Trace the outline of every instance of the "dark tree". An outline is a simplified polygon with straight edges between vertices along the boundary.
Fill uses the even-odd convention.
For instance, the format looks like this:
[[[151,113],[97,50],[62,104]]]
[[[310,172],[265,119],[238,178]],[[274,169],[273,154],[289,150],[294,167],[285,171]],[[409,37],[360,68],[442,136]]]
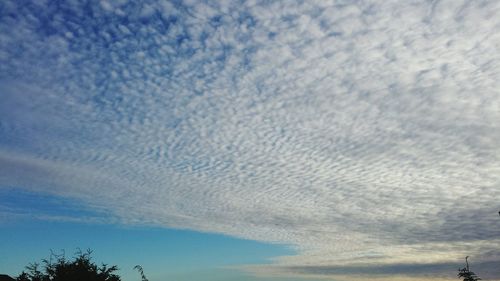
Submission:
[[[481,280],[474,272],[470,271],[468,261],[468,256],[464,259],[466,259],[466,267],[462,268],[457,271],[459,271],[458,276],[459,278],[463,278],[463,281],[474,281]]]
[[[115,266],[108,267],[105,263],[98,267],[92,260],[90,256],[92,252],[88,250],[84,253],[79,251],[72,261],[66,260],[64,255],[56,255],[52,253],[49,260],[42,260],[43,265],[41,270],[38,263],[29,264],[26,268],[28,272],[23,272],[17,277],[16,281],[120,281],[120,277],[113,273],[119,269]]]

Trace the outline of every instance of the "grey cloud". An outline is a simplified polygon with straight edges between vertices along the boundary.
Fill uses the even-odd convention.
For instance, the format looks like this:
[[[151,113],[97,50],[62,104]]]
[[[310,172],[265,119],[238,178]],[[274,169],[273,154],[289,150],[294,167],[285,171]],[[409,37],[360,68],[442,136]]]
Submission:
[[[423,264],[399,264],[368,266],[319,266],[297,267],[291,267],[285,270],[303,274],[322,275],[365,275],[369,276],[384,275],[388,276],[393,275],[405,275],[421,277],[434,278],[438,277],[451,278],[455,277],[454,272],[459,268],[465,267],[462,263],[454,262],[456,263]],[[484,273],[484,278],[496,278],[500,272],[499,266],[499,262],[483,262],[473,264],[471,270],[475,272],[480,272]]]

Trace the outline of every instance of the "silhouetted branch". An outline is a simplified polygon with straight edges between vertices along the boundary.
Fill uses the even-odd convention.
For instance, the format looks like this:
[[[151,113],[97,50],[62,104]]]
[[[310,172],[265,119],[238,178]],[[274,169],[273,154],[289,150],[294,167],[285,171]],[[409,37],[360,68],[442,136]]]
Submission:
[[[140,273],[142,281],[149,281],[146,277],[143,270],[142,266],[138,265],[134,266],[134,269],[138,270],[139,274]]]
[[[459,278],[463,278],[463,281],[476,281],[481,280],[475,273],[470,271],[468,260],[469,255],[468,257],[467,255],[465,259],[466,261],[466,267],[458,270],[459,271],[458,276]]]

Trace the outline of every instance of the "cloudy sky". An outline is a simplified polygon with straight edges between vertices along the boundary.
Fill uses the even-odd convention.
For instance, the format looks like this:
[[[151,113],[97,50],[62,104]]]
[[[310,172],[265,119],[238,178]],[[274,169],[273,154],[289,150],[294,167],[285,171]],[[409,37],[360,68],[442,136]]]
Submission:
[[[241,275],[250,280],[327,278],[331,280],[410,280],[454,278],[466,255],[471,256],[473,268],[481,277],[500,280],[500,54],[500,1],[408,1],[312,1],[203,1],[199,0],[177,1],[7,1],[0,2],[0,228],[5,248],[25,247],[16,260],[40,257],[29,249],[44,250],[60,239],[37,241],[50,233],[88,233],[66,245],[91,239],[97,247],[115,243],[120,236],[139,248],[157,250],[150,242],[185,245],[157,255],[188,256],[199,262],[193,265],[190,280],[225,279]],[[155,254],[146,262],[120,252],[119,261],[144,265],[156,261],[152,281],[163,280],[161,258]],[[219,262],[211,257],[196,259],[198,251],[229,257]],[[224,272],[195,274],[197,268],[226,268]],[[115,250],[100,250],[113,264]],[[192,244],[211,245],[197,250]],[[19,235],[25,231],[39,235]]]

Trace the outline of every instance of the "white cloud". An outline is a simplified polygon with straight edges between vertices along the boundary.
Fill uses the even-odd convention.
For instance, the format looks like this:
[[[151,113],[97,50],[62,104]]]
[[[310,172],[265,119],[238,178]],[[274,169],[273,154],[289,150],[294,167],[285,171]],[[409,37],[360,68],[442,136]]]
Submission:
[[[479,257],[497,244],[499,225],[496,215],[500,193],[500,137],[499,54],[499,4],[495,1],[382,2],[280,2],[154,3],[143,4],[101,2],[88,11],[75,4],[37,7],[10,2],[5,3],[0,22],[0,94],[0,177],[2,185],[73,197],[110,211],[127,223],[145,222],[164,226],[216,232],[258,240],[289,244],[300,250],[297,256],[277,259],[277,266],[305,268],[310,265],[348,265],[361,261],[378,265],[430,261],[438,263],[449,262],[473,250]]]

